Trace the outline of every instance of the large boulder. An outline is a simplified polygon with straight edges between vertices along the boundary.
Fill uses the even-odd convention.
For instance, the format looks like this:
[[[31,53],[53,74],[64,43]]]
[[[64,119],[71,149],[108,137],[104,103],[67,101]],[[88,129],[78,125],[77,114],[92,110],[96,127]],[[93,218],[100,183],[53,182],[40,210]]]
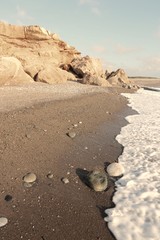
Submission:
[[[32,78],[26,73],[24,71],[20,61],[14,57],[0,57],[0,86],[7,85],[12,85],[27,84],[32,83],[34,82]]]
[[[75,79],[74,75],[55,66],[49,66],[41,70],[35,75],[34,80],[38,82],[42,82],[50,84],[61,83],[63,83],[67,81],[68,80],[75,80]]]
[[[118,69],[118,70],[109,74],[107,74],[107,81],[112,85],[120,86],[124,87],[132,83],[130,79],[129,79],[127,75],[123,69]]]
[[[89,74],[85,74],[83,78],[78,81],[84,84],[93,85],[95,85],[105,87],[109,87],[111,86],[108,81],[104,78],[97,76],[96,76]]]
[[[104,77],[104,72],[101,61],[98,59],[92,58],[88,56],[84,56],[86,57],[77,58],[72,61],[70,65],[71,65],[72,70],[78,77],[82,78],[86,75],[84,74],[88,74],[99,77]]]

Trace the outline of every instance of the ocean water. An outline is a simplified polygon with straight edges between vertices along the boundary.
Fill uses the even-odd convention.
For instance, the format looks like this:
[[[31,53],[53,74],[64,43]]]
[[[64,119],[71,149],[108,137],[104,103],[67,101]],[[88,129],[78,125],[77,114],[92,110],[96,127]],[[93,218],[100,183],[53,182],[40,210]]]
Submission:
[[[139,113],[127,117],[128,125],[122,128],[120,133],[116,138],[118,142],[124,146],[124,150],[122,154],[119,158],[119,162],[124,166],[125,170],[124,176],[117,181],[116,182],[116,191],[113,197],[113,202],[116,204],[114,208],[105,210],[107,216],[105,219],[108,223],[109,228],[117,240],[160,240],[160,92],[158,92],[141,89],[136,93],[132,94],[122,94],[129,99],[129,105]]]

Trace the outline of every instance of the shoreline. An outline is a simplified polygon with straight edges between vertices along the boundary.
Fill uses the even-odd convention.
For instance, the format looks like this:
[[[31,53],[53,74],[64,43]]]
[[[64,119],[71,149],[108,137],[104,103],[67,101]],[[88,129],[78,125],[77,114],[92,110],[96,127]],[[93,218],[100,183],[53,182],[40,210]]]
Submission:
[[[106,226],[104,219],[104,210],[112,205],[111,198],[115,187],[110,182],[110,187],[107,192],[97,193],[86,186],[79,178],[79,170],[92,170],[96,165],[104,167],[107,162],[116,161],[119,156],[122,152],[122,147],[115,139],[116,135],[119,134],[121,127],[127,124],[125,116],[131,114],[131,110],[127,105],[127,100],[118,93],[106,93],[104,92],[85,95],[69,99],[37,104],[31,107],[6,113],[0,113],[1,123],[1,174],[1,198],[0,203],[3,207],[0,212],[9,219],[9,223],[4,227],[0,229],[0,233],[3,240],[11,239],[16,240],[23,236],[23,239],[32,239],[37,240],[42,239],[49,240],[54,239],[58,240],[81,239],[104,239],[113,240],[114,238]],[[32,188],[25,188],[22,184],[22,178],[28,172],[34,172],[37,176],[37,181]],[[79,122],[83,122],[73,129],[77,135],[75,139],[70,139],[66,134],[71,127]],[[5,202],[4,197],[8,194],[12,195],[13,199],[11,202]],[[61,177],[68,177],[70,182],[65,185],[61,182]],[[49,172],[53,173],[53,180],[46,177]]]

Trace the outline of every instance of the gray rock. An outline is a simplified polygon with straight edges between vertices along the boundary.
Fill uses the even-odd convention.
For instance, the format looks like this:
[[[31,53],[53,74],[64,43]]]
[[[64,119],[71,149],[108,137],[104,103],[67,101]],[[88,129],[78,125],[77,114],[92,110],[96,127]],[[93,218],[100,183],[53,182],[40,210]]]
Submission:
[[[48,173],[50,174],[47,174],[47,178],[52,179],[53,178],[53,174],[52,173]]]
[[[26,134],[25,137],[29,139],[31,138],[31,135],[30,134]]]
[[[72,131],[70,132],[68,132],[67,134],[71,139],[72,137],[72,139],[76,137],[76,133]]]
[[[106,173],[102,170],[95,170],[91,171],[88,175],[88,183],[91,188],[97,192],[100,192],[106,190],[108,186],[108,177]]]
[[[107,171],[110,176],[114,177],[118,177],[124,174],[124,170],[125,172],[124,168],[120,163],[114,162],[115,163],[111,163],[107,168]]]
[[[69,183],[69,179],[67,178],[62,178],[61,181],[65,184]]]
[[[5,226],[8,222],[8,219],[5,217],[0,217],[0,227],[1,227]]]
[[[34,183],[30,183],[24,182],[23,185],[24,187],[28,188],[32,187]]]
[[[27,173],[23,178],[24,182],[28,183],[32,183],[36,181],[37,178],[35,174],[33,173]]]

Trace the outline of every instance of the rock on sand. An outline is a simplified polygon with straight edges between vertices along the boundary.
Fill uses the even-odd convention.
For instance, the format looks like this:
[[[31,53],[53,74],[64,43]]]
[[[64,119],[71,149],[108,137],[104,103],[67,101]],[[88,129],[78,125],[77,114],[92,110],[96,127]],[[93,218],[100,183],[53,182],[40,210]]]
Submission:
[[[124,174],[124,167],[119,163],[113,162],[115,163],[111,163],[107,168],[107,171],[110,176],[114,177],[118,177]]]
[[[5,226],[8,222],[8,219],[5,217],[0,217],[0,227],[1,227]]]
[[[104,171],[100,170],[94,170],[90,172],[88,176],[88,182],[91,188],[96,191],[100,191],[98,192],[102,191],[106,190],[106,189],[108,186],[108,177],[106,173]]]
[[[35,174],[33,173],[27,173],[23,178],[24,182],[28,183],[32,183],[36,181],[37,178]]]

